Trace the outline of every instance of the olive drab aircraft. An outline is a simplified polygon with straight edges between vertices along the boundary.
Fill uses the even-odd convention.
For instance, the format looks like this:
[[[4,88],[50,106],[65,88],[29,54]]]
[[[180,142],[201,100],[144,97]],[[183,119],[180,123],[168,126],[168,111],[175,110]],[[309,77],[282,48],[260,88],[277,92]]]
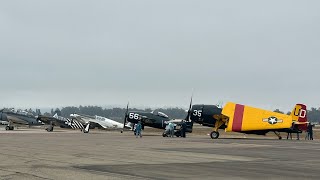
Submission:
[[[304,130],[306,130],[307,123],[307,112],[305,104],[297,104],[293,110],[290,115],[287,115],[257,108],[229,102],[225,105],[223,109],[218,107],[214,105],[196,105],[192,106],[190,113],[190,119],[194,122],[199,123],[205,126],[212,127],[215,129],[210,133],[211,139],[217,139],[219,135],[218,129],[223,129],[227,132],[236,132],[248,134],[264,135],[269,132],[274,132],[281,140],[280,132],[293,133],[300,133]]]
[[[129,108],[127,104],[127,108],[124,120],[124,124],[125,124],[129,122],[133,126],[139,122],[140,120],[142,125],[142,130],[146,126],[159,129],[165,129],[167,125],[171,122],[175,124],[175,127],[179,125],[184,121],[187,125],[186,132],[190,133],[192,132],[193,122],[189,120],[189,112],[185,119],[171,119],[164,113],[157,110],[151,111],[153,112],[135,111],[129,111]],[[175,131],[175,136],[180,136],[180,131]],[[164,132],[163,132],[162,136],[166,137]],[[189,110],[190,112],[191,105],[190,103],[190,107]],[[131,129],[134,130],[134,128]]]

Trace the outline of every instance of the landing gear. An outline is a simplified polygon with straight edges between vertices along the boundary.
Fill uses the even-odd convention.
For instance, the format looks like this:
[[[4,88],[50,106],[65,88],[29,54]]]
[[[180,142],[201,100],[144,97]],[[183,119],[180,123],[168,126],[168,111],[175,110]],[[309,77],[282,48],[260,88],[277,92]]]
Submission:
[[[218,130],[221,126],[226,124],[228,122],[229,118],[227,116],[221,115],[215,115],[213,116],[216,120],[215,125],[213,130],[210,134],[210,137],[213,139],[217,139],[219,138],[219,134]]]
[[[6,128],[4,128],[8,131],[9,130],[14,130],[14,126],[6,126]]]
[[[90,127],[90,123],[88,123],[83,131],[83,133],[89,133]]]
[[[162,133],[163,138],[164,137],[171,137],[171,135],[170,131],[166,130]],[[175,130],[174,132],[174,136],[179,137],[181,137],[181,131],[179,130]]]
[[[52,121],[50,121],[50,123],[48,127],[46,128],[47,132],[52,132],[54,127],[54,125]]]
[[[213,131],[210,133],[210,137],[213,139],[218,139],[219,135],[219,132],[217,131]]]
[[[180,131],[176,131],[175,134],[176,137],[180,137],[181,135],[181,131],[179,130]]]
[[[47,132],[52,132],[53,130],[53,126],[51,124],[50,126],[46,128]]]
[[[10,120],[8,124],[5,129],[8,131],[9,130],[14,130],[13,122]]]
[[[281,140],[282,138],[279,132],[274,131],[275,135],[277,135],[278,139]]]

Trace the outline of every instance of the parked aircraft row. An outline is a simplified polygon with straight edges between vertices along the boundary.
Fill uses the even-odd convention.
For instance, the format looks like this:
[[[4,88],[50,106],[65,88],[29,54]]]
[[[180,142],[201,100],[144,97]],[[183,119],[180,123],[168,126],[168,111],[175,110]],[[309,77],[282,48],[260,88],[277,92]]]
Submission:
[[[308,121],[307,120],[307,110],[305,104],[296,104],[290,115],[283,114],[235,103],[229,102],[222,108],[216,105],[192,105],[192,97],[186,119],[172,119],[162,112],[156,111],[151,112],[133,111],[129,111],[128,104],[123,124],[105,117],[97,116],[92,116],[80,114],[71,114],[69,118],[62,117],[56,114],[52,117],[44,116],[43,115],[35,116],[24,111],[2,110],[0,112],[0,121],[4,121],[8,122],[5,130],[13,130],[14,128],[13,124],[40,125],[45,124],[49,125],[47,129],[48,132],[53,131],[54,126],[58,126],[65,128],[79,129],[85,133],[89,133],[90,127],[100,127],[104,129],[118,129],[122,132],[126,129],[134,130],[134,126],[139,120],[142,124],[142,127],[147,126],[164,130],[168,123],[172,122],[177,126],[184,121],[187,125],[187,132],[192,133],[193,123],[198,123],[204,126],[212,127],[213,131],[209,134],[213,140],[219,138],[219,129],[223,129],[227,132],[236,132],[250,134],[264,135],[269,132],[274,132],[281,140],[280,132],[293,133],[300,133],[306,129]],[[175,135],[179,136],[179,132]]]

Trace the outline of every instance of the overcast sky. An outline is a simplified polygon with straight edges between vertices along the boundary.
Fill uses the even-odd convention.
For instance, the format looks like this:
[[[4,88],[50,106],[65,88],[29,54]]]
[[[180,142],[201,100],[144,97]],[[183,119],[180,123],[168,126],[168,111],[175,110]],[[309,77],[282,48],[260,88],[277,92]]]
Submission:
[[[145,0],[28,0],[2,0],[0,4],[0,107],[39,107],[43,108],[73,105],[110,105],[125,106],[129,100],[132,106],[158,107],[171,106],[188,107],[190,96],[194,91],[194,103],[215,104],[220,101],[230,101],[270,109],[280,108],[285,111],[291,110],[295,103],[304,103],[311,107],[320,107],[320,99],[319,69],[320,63],[320,0],[267,0],[263,1],[251,0],[159,0],[155,1]]]

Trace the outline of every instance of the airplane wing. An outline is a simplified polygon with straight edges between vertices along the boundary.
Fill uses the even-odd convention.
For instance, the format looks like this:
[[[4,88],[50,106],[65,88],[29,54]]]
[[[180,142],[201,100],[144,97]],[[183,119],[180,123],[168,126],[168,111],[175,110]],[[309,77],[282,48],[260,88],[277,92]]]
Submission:
[[[11,122],[15,124],[30,125],[40,125],[42,124],[37,121],[36,117],[32,116],[24,115],[8,112],[3,112],[2,115],[2,119],[4,119],[6,121]]]
[[[100,126],[105,129],[112,128],[121,129],[123,128],[123,124],[116,121],[112,120],[111,119],[100,116],[93,116],[78,114],[71,114],[70,116],[78,121],[79,121],[84,124],[93,123],[94,123]],[[130,123],[128,123],[124,126],[127,128],[132,128],[132,124]]]
[[[17,124],[28,125],[29,124],[28,121],[26,121],[18,116],[11,114],[6,114],[6,118],[8,122],[10,121],[15,124]]]
[[[230,102],[228,102],[222,110],[222,114],[228,117],[227,126],[226,131],[229,132],[233,131],[234,132],[254,131],[265,130],[273,130],[289,128],[292,126],[292,120],[291,116],[274,112],[253,107],[243,105]]]
[[[76,120],[70,120],[70,119],[58,116],[56,113],[53,117],[49,116],[39,115],[37,119],[46,124],[51,124],[55,126],[58,126],[66,128],[79,129],[83,129],[83,125],[79,122]]]
[[[53,117],[49,116],[39,115],[37,119],[46,124],[50,124],[52,122],[56,122],[56,119]]]
[[[77,114],[70,114],[70,116],[73,120],[77,120],[79,122],[83,124],[86,124],[90,122],[89,119],[90,118],[87,118],[81,115]]]
[[[123,128],[123,124],[105,117],[99,116],[96,115],[95,118],[96,123],[100,124],[102,127],[106,129],[107,128]]]
[[[173,120],[166,121],[166,123],[170,123],[171,122],[175,124],[181,124],[182,119],[171,119]]]
[[[106,129],[114,126],[107,125],[109,124],[104,122],[103,122],[95,117],[93,116],[78,114],[71,114],[70,116],[74,119],[75,119],[83,124],[93,123],[97,124],[103,128]]]

